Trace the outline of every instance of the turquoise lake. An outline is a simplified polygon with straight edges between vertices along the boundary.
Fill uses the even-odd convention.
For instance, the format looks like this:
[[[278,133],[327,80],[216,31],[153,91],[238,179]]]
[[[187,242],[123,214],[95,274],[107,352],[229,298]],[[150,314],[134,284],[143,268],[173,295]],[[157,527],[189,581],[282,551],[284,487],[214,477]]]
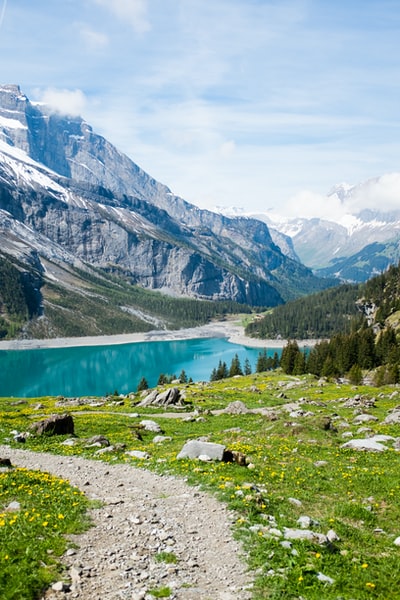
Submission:
[[[0,396],[29,397],[62,395],[69,397],[89,395],[101,396],[116,390],[120,393],[135,392],[140,378],[145,377],[151,387],[155,386],[161,373],[179,376],[182,370],[195,381],[209,381],[212,369],[217,367],[220,360],[225,362],[229,368],[232,359],[237,352],[243,368],[245,359],[248,358],[254,372],[258,355],[262,348],[251,348],[231,343],[222,338],[209,338],[175,341],[158,341],[113,345],[24,350],[0,350]],[[267,350],[268,355],[273,356],[275,349]]]

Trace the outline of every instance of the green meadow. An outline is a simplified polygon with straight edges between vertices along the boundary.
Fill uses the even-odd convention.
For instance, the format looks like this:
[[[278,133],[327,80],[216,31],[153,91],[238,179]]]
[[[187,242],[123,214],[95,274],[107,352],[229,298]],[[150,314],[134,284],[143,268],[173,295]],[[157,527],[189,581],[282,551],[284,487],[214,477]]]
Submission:
[[[141,394],[119,397],[81,399],[80,405],[73,405],[58,398],[0,399],[0,442],[22,448],[124,463],[185,478],[189,485],[199,485],[226,503],[236,516],[233,534],[242,541],[254,582],[254,599],[352,600],[400,598],[400,547],[394,543],[400,535],[400,454],[393,440],[383,442],[387,449],[383,452],[362,451],[341,447],[346,441],[380,434],[400,438],[400,425],[385,425],[383,420],[399,403],[398,386],[355,386],[317,379],[308,375],[293,378],[276,371],[235,377],[219,381],[177,385],[186,395],[184,408],[138,408]],[[42,587],[54,580],[61,568],[57,562],[68,544],[65,534],[88,525],[85,514],[88,504],[83,495],[63,481],[48,475],[15,469],[0,472],[0,588],[3,599],[35,599],[40,590],[31,583],[39,582]],[[177,455],[186,441],[199,438],[222,444],[246,456],[246,464],[177,460]],[[28,436],[24,444],[13,441],[14,432],[28,432],[31,424],[51,414],[67,412],[73,416],[76,431],[70,446],[62,443],[71,436]],[[308,516],[305,528],[317,534],[313,539],[288,539],[286,531],[303,529],[297,520]],[[87,439],[102,434],[116,450],[99,454],[97,447],[88,447]],[[143,418],[155,420],[162,428],[163,441],[154,443],[155,434],[142,428],[140,423]],[[232,403],[240,400],[250,411],[232,415],[223,411]],[[125,453],[134,450],[145,451],[149,459],[135,459]],[[22,509],[13,513],[5,510],[11,501],[19,501]],[[364,423],[354,423],[359,414],[369,414],[375,419]],[[18,581],[24,582],[27,589],[17,589]],[[21,579],[21,568],[27,574]]]

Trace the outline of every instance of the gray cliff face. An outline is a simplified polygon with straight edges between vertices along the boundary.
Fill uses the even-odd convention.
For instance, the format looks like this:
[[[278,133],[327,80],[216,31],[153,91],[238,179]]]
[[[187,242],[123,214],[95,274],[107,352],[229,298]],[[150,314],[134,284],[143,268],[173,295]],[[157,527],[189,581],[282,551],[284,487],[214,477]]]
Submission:
[[[274,306],[291,297],[327,286],[302,265],[285,257],[272,240],[267,225],[255,219],[226,217],[196,208],[170,192],[168,188],[153,179],[102,137],[95,134],[82,118],[53,114],[48,108],[30,103],[17,86],[2,86],[0,93],[0,207],[19,223],[14,229],[29,238],[24,240],[43,257],[55,257],[61,261],[87,263],[113,273],[121,273],[133,283],[172,294],[213,299],[227,299],[259,306]],[[0,235],[7,235],[0,225]],[[17,149],[25,152],[27,156],[18,154]]]

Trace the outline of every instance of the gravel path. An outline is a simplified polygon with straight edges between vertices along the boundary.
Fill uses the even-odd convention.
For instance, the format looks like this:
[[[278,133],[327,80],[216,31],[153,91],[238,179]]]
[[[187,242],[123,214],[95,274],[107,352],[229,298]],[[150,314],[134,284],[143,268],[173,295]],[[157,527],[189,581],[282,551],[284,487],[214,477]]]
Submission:
[[[69,480],[71,484],[83,490],[90,499],[98,499],[103,503],[102,507],[90,511],[95,525],[83,534],[70,537],[80,547],[74,551],[69,550],[63,558],[71,585],[67,592],[48,591],[46,600],[74,599],[85,600],[154,600],[147,590],[168,587],[173,591],[169,599],[186,600],[250,600],[250,579],[241,556],[241,548],[232,538],[231,528],[234,517],[215,498],[186,485],[183,480],[158,475],[126,465],[115,465],[74,457],[68,457],[32,452],[0,446],[0,457],[9,457],[14,465],[45,471]],[[178,559],[176,564],[155,561],[156,554],[165,551],[173,553]]]

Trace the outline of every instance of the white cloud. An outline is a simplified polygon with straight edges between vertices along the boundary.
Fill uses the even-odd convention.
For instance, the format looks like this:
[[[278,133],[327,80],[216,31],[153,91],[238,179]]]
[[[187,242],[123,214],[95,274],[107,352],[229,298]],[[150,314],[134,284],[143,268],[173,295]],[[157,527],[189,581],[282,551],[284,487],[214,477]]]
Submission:
[[[94,51],[101,50],[106,47],[107,47],[109,43],[109,39],[107,35],[101,32],[95,31],[88,27],[82,25],[80,28],[80,35],[83,41],[88,48]]]
[[[150,30],[150,24],[147,17],[147,0],[94,0],[95,3],[108,9],[118,18],[130,24],[136,32],[143,33]]]
[[[87,103],[84,93],[80,89],[72,90],[50,88],[43,90],[36,90],[36,96],[39,100],[41,102],[51,107],[55,112],[59,112],[62,114],[77,116],[81,116],[84,112],[85,107]]]
[[[283,205],[280,213],[289,216],[309,218],[313,217],[340,222],[345,215],[355,215],[365,209],[369,209],[380,212],[398,211],[400,206],[400,172],[392,172],[377,178],[371,179],[349,188],[342,201],[336,194],[322,195],[308,190],[304,190],[294,195]]]
[[[339,198],[335,195],[329,196],[323,195],[307,190],[303,190],[290,198],[282,207],[281,214],[291,217],[318,218],[335,221],[339,220],[342,217],[346,210]]]
[[[233,140],[229,140],[222,143],[219,148],[219,153],[222,158],[228,158],[230,157],[234,154],[236,146],[234,141]]]
[[[378,178],[369,180],[354,188],[349,201],[349,208],[352,212],[356,212],[364,208],[368,208],[380,211],[384,211],[399,210],[400,204],[400,172],[395,172],[386,174]]]

